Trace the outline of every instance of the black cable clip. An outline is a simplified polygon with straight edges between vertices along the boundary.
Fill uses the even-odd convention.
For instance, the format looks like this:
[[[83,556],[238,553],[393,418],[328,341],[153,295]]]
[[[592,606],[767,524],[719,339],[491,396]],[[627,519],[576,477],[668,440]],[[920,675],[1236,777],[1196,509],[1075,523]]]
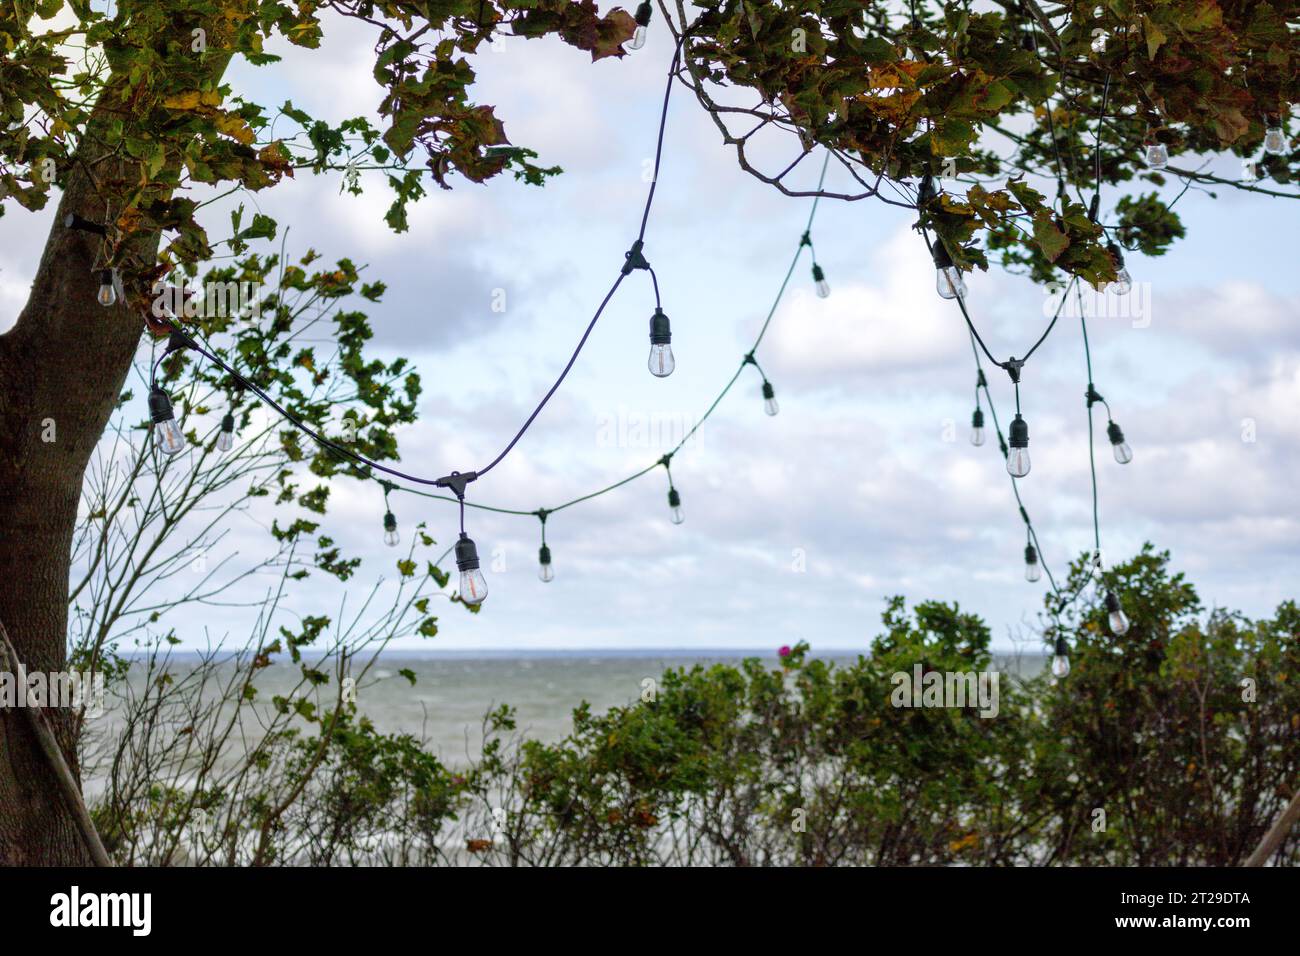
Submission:
[[[811,246],[813,242],[811,241],[810,230],[803,233],[800,242],[800,247],[807,246]]]
[[[1012,357],[1001,365],[1008,373],[1011,379],[1014,384],[1020,384],[1021,369],[1025,366],[1025,360]]]
[[[1095,404],[1099,402],[1104,403],[1104,399],[1094,388],[1093,383],[1089,382],[1085,397],[1087,403],[1087,407],[1091,408]]]
[[[174,352],[184,350],[191,347],[192,343],[188,336],[178,330],[173,330],[169,335],[165,349],[164,355],[168,355]]]
[[[629,251],[625,253],[625,262],[621,270],[622,274],[626,276],[636,269],[648,270],[650,267],[648,262],[642,253],[643,241],[638,238],[632,245]]]
[[[459,473],[454,471],[448,476],[440,478],[435,481],[435,486],[451,489],[459,500],[463,501],[467,485],[478,477],[476,472]]]
[[[539,519],[542,525],[544,526],[548,517],[552,510],[543,508],[533,512]]]
[[[670,462],[673,455],[672,451],[663,455],[657,464],[663,465],[666,469],[670,466]]]

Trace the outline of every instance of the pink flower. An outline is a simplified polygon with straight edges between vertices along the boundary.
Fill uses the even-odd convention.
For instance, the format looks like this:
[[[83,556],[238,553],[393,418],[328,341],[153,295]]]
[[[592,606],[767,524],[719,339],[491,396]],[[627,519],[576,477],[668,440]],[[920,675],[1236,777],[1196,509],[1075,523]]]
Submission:
[[[791,652],[791,648],[788,645],[784,645],[779,648],[778,653],[780,657],[784,658],[789,656]]]

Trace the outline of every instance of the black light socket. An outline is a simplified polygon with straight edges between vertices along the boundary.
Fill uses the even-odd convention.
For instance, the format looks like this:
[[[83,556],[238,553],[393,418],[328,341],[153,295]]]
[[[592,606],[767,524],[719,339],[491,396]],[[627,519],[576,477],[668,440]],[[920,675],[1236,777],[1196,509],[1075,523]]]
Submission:
[[[657,307],[650,320],[650,342],[655,345],[671,343],[671,335],[670,322],[668,317],[661,308]]]
[[[223,417],[221,423],[221,430],[224,432],[231,433],[233,432],[235,423],[233,413],[227,412]]]
[[[1058,636],[1055,642],[1055,656],[1062,657],[1069,657],[1069,647],[1064,637]]]
[[[680,507],[681,503],[680,495],[675,488],[670,488],[668,494],[668,503],[672,508]]]
[[[765,380],[762,384],[762,395],[765,400],[769,400],[774,398],[774,389],[770,382]]]
[[[1112,241],[1107,244],[1107,250],[1116,261],[1117,268],[1123,268],[1125,263],[1121,248],[1116,242]]]
[[[936,238],[932,246],[932,254],[934,263],[937,269],[944,269],[952,267],[954,264],[952,259],[941,239]]]
[[[1114,613],[1121,610],[1121,606],[1118,598],[1113,591],[1108,591],[1105,598],[1105,606],[1108,613]]]
[[[973,428],[983,428],[985,424],[985,418],[981,408],[977,407],[974,411],[972,416],[971,423]]]
[[[818,264],[814,263],[812,267],[812,276],[815,282],[820,282],[825,280],[824,272]]]
[[[1125,438],[1121,428],[1113,421],[1109,421],[1107,428],[1107,435],[1112,445],[1118,445],[1124,442]]]
[[[148,400],[148,405],[152,421],[157,424],[174,419],[173,409],[169,396],[160,388],[156,386],[151,389]]]
[[[551,552],[548,545],[542,544],[539,550],[539,563],[542,565],[549,565],[552,561]]]
[[[1038,557],[1036,549],[1032,544],[1026,546],[1024,554],[1026,564],[1034,564],[1038,563]]]
[[[384,530],[387,532],[393,532],[397,530],[397,522],[394,514],[390,510],[384,514],[383,522]]]
[[[461,532],[460,537],[455,546],[455,554],[458,571],[477,570],[480,565],[475,543],[466,533]]]
[[[1009,427],[1008,442],[1011,448],[1024,448],[1028,447],[1029,441],[1029,434],[1028,425],[1018,412]]]
[[[634,19],[637,25],[643,27],[648,26],[652,16],[652,4],[648,0],[644,0],[638,6],[634,16]]]

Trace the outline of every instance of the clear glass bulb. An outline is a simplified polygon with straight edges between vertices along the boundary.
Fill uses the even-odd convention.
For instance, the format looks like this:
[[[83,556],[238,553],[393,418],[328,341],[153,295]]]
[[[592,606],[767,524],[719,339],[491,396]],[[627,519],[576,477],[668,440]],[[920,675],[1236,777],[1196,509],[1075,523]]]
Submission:
[[[830,294],[830,285],[824,277],[816,281],[816,294],[821,298],[827,298]]]
[[[1040,580],[1042,576],[1041,564],[1037,561],[1026,563],[1025,577],[1028,582],[1036,582]]]
[[[953,299],[964,296],[967,290],[960,270],[953,265],[936,270],[936,288],[939,295],[945,299]]]
[[[765,399],[764,404],[764,410],[767,415],[772,416],[776,416],[779,412],[779,406],[775,397]]]
[[[1126,441],[1113,444],[1112,447],[1115,460],[1120,464],[1126,464],[1132,461],[1133,455],[1131,448]]]
[[[657,377],[667,377],[675,370],[675,360],[669,343],[652,344],[647,365],[651,373]]]
[[[460,572],[459,588],[461,598],[468,604],[475,605],[479,604],[486,598],[488,590],[485,578],[480,569],[471,569]]]
[[[1007,469],[1010,475],[1018,478],[1026,476],[1029,472],[1031,465],[1029,451],[1027,447],[1024,448],[1010,448],[1007,460]]]
[[[1062,679],[1068,676],[1071,668],[1068,656],[1062,655],[1057,655],[1052,658],[1051,672],[1055,678]]]
[[[646,41],[648,31],[647,27],[638,25],[635,30],[632,38],[628,44],[630,50],[638,50],[642,48]]]
[[[985,441],[985,429],[981,426],[973,426],[970,435],[970,441],[973,446],[979,447],[983,445]]]
[[[543,582],[551,582],[554,578],[554,569],[551,563],[539,564],[539,579]]]
[[[1248,184],[1259,181],[1259,175],[1257,166],[1255,162],[1250,160],[1243,160],[1242,165],[1242,169],[1241,182]]]
[[[1147,144],[1146,153],[1146,162],[1149,168],[1154,169],[1163,169],[1167,166],[1169,157],[1167,146],[1162,143],[1155,142]]]
[[[1108,622],[1111,632],[1116,636],[1123,636],[1129,629],[1129,621],[1121,608],[1108,613]]]
[[[223,454],[229,452],[233,447],[233,432],[222,429],[219,433],[216,445],[217,451]]]
[[[1126,268],[1122,268],[1118,271],[1116,281],[1110,286],[1116,295],[1126,295],[1131,291],[1132,285],[1132,279],[1130,274]]]
[[[183,451],[186,446],[186,440],[178,423],[174,417],[154,424],[155,437],[161,450],[168,455],[175,455]]]
[[[1105,52],[1107,44],[1107,37],[1105,33],[1095,35],[1091,44],[1092,51],[1099,54]]]
[[[107,307],[114,305],[117,299],[116,292],[113,284],[111,280],[102,282],[98,289],[97,298],[98,303],[102,306]]]
[[[387,530],[384,535],[384,542],[387,546],[396,547],[400,542],[400,532],[395,529],[391,530]]]
[[[684,514],[680,505],[672,507],[671,512],[671,519],[673,524],[682,524],[684,521]]]
[[[1265,152],[1276,155],[1284,154],[1287,150],[1288,145],[1281,126],[1267,127],[1263,145]]]

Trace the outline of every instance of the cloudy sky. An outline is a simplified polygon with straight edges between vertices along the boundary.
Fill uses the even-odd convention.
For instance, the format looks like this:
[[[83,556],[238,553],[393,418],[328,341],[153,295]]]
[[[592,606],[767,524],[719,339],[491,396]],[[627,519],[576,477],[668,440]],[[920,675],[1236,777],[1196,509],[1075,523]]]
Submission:
[[[873,201],[822,202],[812,234],[833,295],[817,299],[805,259],[759,353],[782,407],[769,419],[752,368],[672,465],[687,521],[670,524],[663,471],[553,517],[547,527],[557,578],[548,585],[537,580],[538,521],[470,512],[492,593],[480,614],[445,613],[438,647],[495,650],[514,647],[772,647],[805,638],[817,649],[861,649],[876,631],[886,596],[956,601],[988,620],[1000,647],[1036,618],[1045,586],[1023,581],[1024,533],[995,441],[974,449],[967,440],[975,369],[961,314],[934,294],[933,270],[904,210]],[[428,476],[479,467],[497,454],[559,372],[637,232],[671,40],[659,28],[641,52],[597,63],[557,42],[511,39],[479,60],[478,102],[495,104],[511,139],[566,171],[542,190],[504,180],[433,191],[412,213],[410,233],[393,235],[382,220],[390,198],[379,182],[360,198],[340,193],[338,176],[299,179],[245,201],[288,225],[288,249],[364,261],[390,292],[371,312],[380,354],[412,356],[425,382],[421,421],[400,433],[404,467]],[[1298,591],[1300,556],[1294,477],[1300,457],[1300,292],[1292,243],[1295,209],[1283,201],[1220,190],[1219,200],[1193,189],[1177,205],[1190,234],[1162,259],[1129,258],[1144,317],[1096,316],[1090,323],[1095,379],[1136,453],[1132,465],[1117,466],[1097,422],[1103,551],[1119,561],[1148,541],[1169,550],[1209,603],[1261,616]],[[556,505],[649,465],[695,422],[735,370],[767,312],[808,216],[810,200],[787,198],[741,171],[701,108],[679,87],[670,109],[664,161],[646,243],[672,324],[677,373],[658,381],[645,370],[653,296],[644,273],[625,282],[560,391],[505,463],[471,488],[471,500],[525,511]],[[1092,544],[1084,362],[1078,318],[1066,318],[1033,360],[1021,389],[1034,466],[1020,488],[1054,572]],[[373,36],[349,24],[329,23],[321,52],[283,47],[284,63],[261,70],[238,64],[228,76],[237,91],[272,107],[288,99],[319,117],[370,114],[381,97],[370,76]],[[994,270],[969,278],[971,312],[995,355],[1021,354],[1045,324],[1045,293],[1024,279]],[[337,485],[326,530],[366,559],[354,587],[393,575],[394,552],[381,545],[382,501],[373,486]],[[0,220],[0,329],[21,309],[49,217],[12,212]],[[398,494],[392,501],[404,531],[420,520],[447,546],[455,537],[454,507]],[[293,600],[302,613],[337,607],[341,584],[308,583]],[[253,520],[232,538],[247,555],[266,543]],[[1005,426],[1013,402],[1007,378],[989,376]],[[209,626],[238,636],[238,616],[214,611]],[[812,187],[820,161],[812,159],[795,184]],[[1239,162],[1225,155],[1214,168],[1232,176]],[[790,143],[763,158],[788,162]]]

